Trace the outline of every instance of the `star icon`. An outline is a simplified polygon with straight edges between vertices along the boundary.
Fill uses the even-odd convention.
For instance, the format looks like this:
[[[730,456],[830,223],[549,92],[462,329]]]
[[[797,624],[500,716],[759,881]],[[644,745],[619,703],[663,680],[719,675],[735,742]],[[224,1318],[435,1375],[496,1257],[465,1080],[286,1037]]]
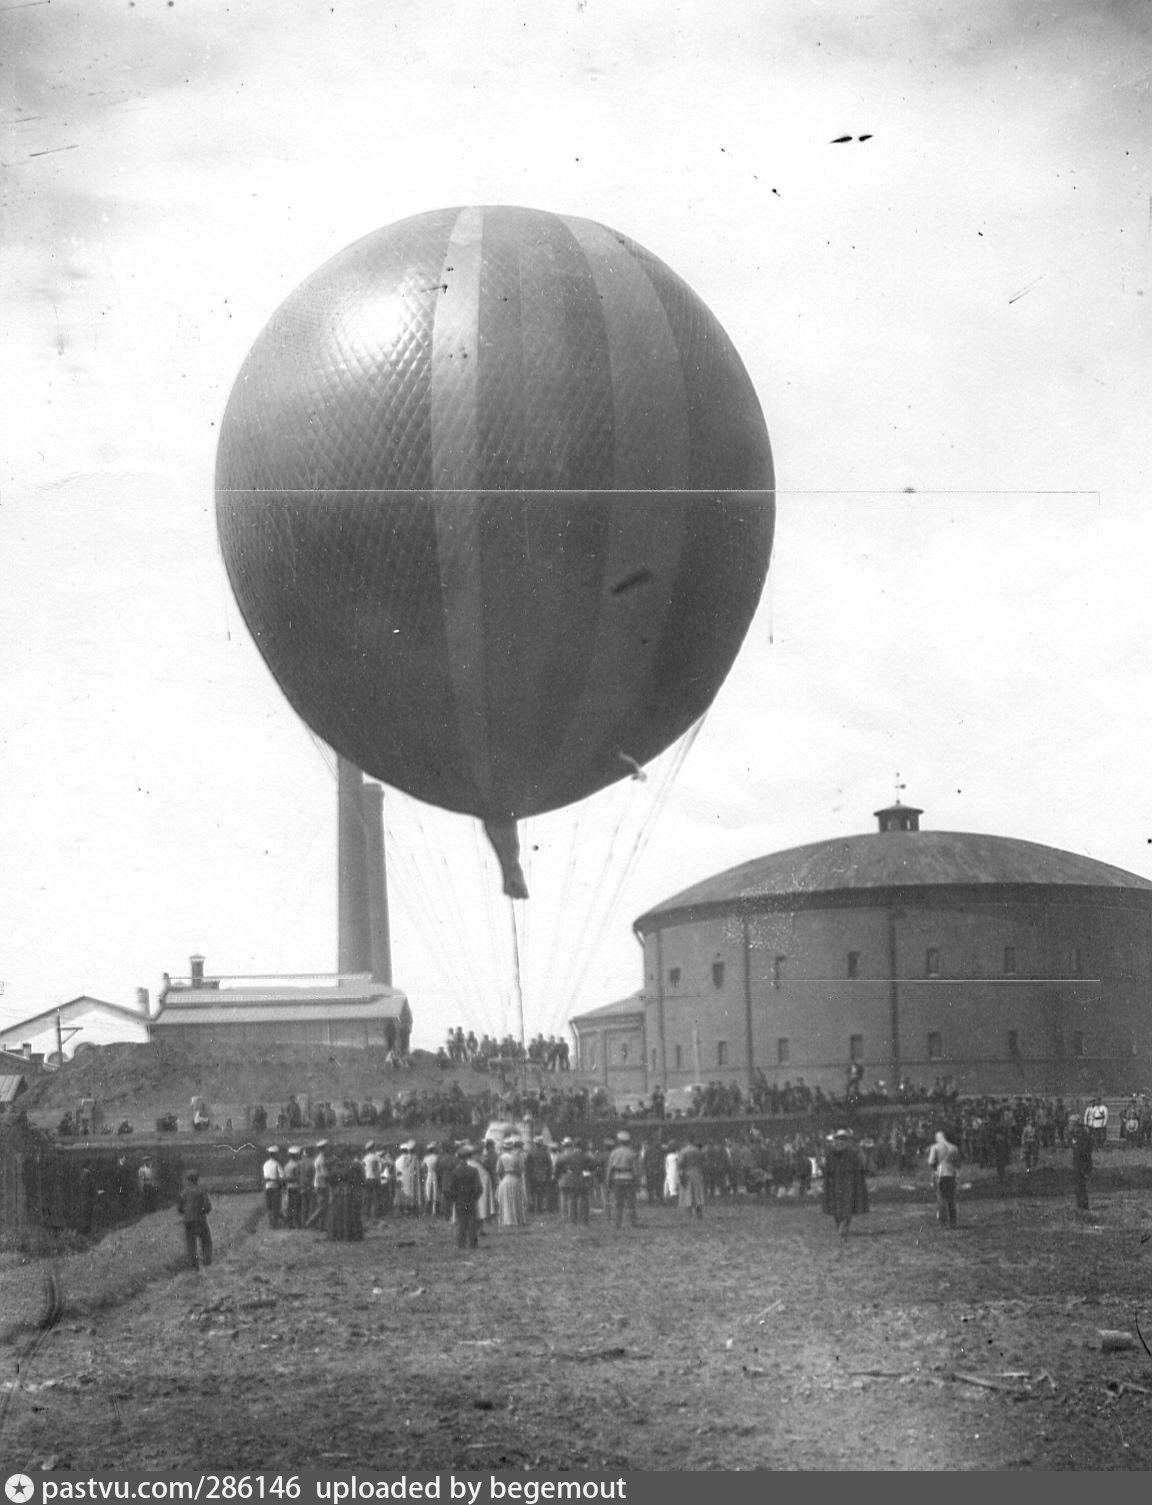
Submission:
[[[13,1474],[6,1479],[5,1486],[5,1493],[8,1500],[14,1502],[18,1505],[28,1505],[35,1497],[35,1487],[32,1479],[27,1474]]]

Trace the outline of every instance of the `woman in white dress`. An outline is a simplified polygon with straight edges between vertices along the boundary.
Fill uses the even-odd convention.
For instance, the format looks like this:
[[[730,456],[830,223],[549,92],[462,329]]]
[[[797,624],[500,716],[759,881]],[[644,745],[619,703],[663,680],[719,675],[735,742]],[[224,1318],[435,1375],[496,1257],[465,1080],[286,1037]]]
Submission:
[[[668,1151],[665,1156],[665,1166],[664,1197],[666,1201],[678,1202],[680,1185],[678,1152],[673,1148]]]
[[[510,1136],[505,1141],[497,1162],[497,1200],[500,1228],[525,1227],[528,1223],[526,1190],[524,1183],[525,1156],[518,1137]]]
[[[395,1164],[396,1182],[396,1207],[399,1212],[409,1215],[419,1214],[421,1205],[421,1171],[420,1162],[415,1152],[416,1148],[415,1141],[410,1140],[404,1143]]]

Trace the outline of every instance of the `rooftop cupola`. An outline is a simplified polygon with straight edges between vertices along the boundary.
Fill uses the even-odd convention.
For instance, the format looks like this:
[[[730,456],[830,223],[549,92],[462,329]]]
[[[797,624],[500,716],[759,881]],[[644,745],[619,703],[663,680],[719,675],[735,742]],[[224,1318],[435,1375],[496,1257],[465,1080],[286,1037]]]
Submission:
[[[881,833],[892,832],[919,832],[919,818],[924,811],[915,807],[906,806],[897,798],[893,804],[874,813],[879,823],[878,829]]]

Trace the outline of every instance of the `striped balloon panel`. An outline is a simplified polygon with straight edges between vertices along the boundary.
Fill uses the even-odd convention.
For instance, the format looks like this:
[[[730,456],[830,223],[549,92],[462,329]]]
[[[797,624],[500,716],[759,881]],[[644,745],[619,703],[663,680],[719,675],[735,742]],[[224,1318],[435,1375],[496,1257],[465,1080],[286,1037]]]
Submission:
[[[294,708],[316,732],[365,771],[424,800],[494,820],[540,813],[583,797],[629,772],[621,753],[642,763],[674,741],[711,704],[755,608],[770,547],[771,507],[767,494],[481,494],[462,509],[457,493],[393,493],[251,496],[231,517],[241,525],[225,534],[231,573],[258,645]],[[476,596],[461,605],[455,576],[468,570]]]
[[[514,209],[462,209],[422,216],[368,237],[328,263],[285,302],[256,343],[235,385],[223,425],[217,468],[219,534],[230,578],[255,639],[293,705],[315,730],[366,771],[432,802],[499,820],[557,807],[598,788],[662,749],[707,708],[739,647],[762,587],[772,539],[771,458],[758,401],[736,353],[712,315],[675,274],[633,242],[590,222]]]

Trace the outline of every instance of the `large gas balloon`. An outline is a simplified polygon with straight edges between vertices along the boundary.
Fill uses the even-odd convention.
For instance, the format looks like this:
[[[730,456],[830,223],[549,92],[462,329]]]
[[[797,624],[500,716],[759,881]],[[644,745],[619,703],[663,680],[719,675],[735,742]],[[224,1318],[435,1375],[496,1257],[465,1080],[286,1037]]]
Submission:
[[[255,641],[292,706],[315,732],[364,771],[425,801],[482,818],[502,853],[507,888],[518,891],[514,821],[582,798],[629,773],[672,743],[708,708],[734,659],[756,608],[769,563],[774,515],[772,455],[760,405],[743,364],[720,324],[682,279],[631,239],[589,220],[513,207],[471,207],[425,213],[370,234],[327,262],[283,303],[256,341],[236,381],[223,420],[217,463],[217,525],[229,579]]]

